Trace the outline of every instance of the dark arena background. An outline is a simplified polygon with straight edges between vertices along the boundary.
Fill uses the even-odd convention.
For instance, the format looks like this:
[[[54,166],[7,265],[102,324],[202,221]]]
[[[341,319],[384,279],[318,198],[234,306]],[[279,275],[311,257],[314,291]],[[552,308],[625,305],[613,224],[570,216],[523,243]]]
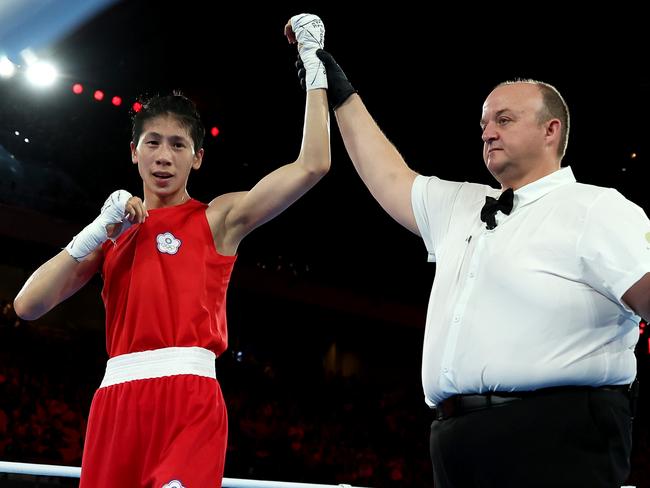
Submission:
[[[59,77],[50,87],[27,84],[21,69],[0,81],[0,461],[79,466],[90,400],[101,380],[106,360],[100,276],[95,277],[82,291],[36,322],[24,322],[13,313],[13,299],[31,272],[65,246],[74,234],[94,219],[107,196],[118,187],[142,196],[142,184],[129,156],[130,118],[134,103],[148,95],[179,89],[196,102],[207,129],[203,167],[189,178],[189,194],[204,202],[222,193],[248,189],[265,174],[297,157],[301,140],[305,98],[295,71],[296,50],[283,37],[283,26],[294,13],[313,12],[324,20],[326,49],[334,55],[382,128],[412,168],[423,174],[496,185],[482,162],[479,122],[483,100],[497,82],[518,77],[541,79],[557,86],[571,108],[572,124],[565,165],[570,164],[579,181],[615,188],[648,212],[650,205],[646,176],[650,155],[650,79],[647,74],[647,44],[636,25],[638,11],[584,13],[580,33],[556,12],[506,16],[494,6],[481,6],[472,20],[459,4],[447,12],[404,2],[364,8],[351,2],[264,5],[188,0],[181,2],[127,1],[97,2],[97,10],[45,38],[42,26],[36,22],[39,7],[49,7],[50,25],[84,2],[0,0],[0,57],[10,54],[11,20],[26,30],[22,46],[57,65]],[[428,263],[424,244],[385,214],[356,175],[332,118],[332,169],[322,182],[281,216],[252,233],[240,247],[228,296],[229,350],[217,360],[217,372],[229,409],[229,442],[225,472],[226,477],[376,487],[432,487],[427,435],[433,417],[424,402],[419,372],[427,301],[436,266]],[[629,486],[650,487],[650,330],[642,330],[636,352],[641,388]],[[77,486],[76,479],[0,474],[0,487]]]

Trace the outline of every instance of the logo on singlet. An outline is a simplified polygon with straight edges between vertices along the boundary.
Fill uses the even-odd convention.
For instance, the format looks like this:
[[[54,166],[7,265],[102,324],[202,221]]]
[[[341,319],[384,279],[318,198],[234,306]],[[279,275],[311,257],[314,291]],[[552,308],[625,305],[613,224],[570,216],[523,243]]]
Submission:
[[[176,480],[173,480],[169,482],[162,486],[162,488],[185,488],[180,481]]]
[[[157,247],[160,252],[172,255],[177,253],[179,248],[181,245],[181,240],[176,238],[169,232],[164,232],[166,233],[159,234],[156,239],[157,243]]]

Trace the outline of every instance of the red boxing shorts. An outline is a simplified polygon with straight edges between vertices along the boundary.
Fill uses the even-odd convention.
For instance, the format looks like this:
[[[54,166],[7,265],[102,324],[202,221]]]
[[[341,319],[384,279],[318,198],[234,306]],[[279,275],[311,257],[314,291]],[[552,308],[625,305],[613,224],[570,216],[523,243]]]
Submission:
[[[198,347],[174,347],[122,355],[110,359],[107,364],[106,374],[92,401],[83,455],[80,488],[144,487],[149,488],[221,488],[227,441],[227,413],[220,387],[216,380],[214,352]]]

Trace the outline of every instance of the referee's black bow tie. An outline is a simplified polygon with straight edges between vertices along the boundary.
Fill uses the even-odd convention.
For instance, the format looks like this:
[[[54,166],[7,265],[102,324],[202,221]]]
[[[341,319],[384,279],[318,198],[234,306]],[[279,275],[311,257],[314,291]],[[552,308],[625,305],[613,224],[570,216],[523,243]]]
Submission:
[[[514,192],[510,187],[502,193],[498,199],[486,195],[486,202],[481,211],[481,220],[487,223],[487,229],[494,229],[496,226],[496,221],[495,214],[500,210],[505,214],[510,214],[513,208]]]

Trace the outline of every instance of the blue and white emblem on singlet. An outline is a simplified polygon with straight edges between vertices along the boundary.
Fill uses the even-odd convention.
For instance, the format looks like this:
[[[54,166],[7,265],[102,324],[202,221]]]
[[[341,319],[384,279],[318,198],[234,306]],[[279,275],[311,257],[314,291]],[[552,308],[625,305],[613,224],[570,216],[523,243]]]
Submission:
[[[181,240],[176,238],[173,234],[169,232],[165,232],[158,235],[156,239],[157,248],[160,252],[172,255],[177,253],[181,245]]]

